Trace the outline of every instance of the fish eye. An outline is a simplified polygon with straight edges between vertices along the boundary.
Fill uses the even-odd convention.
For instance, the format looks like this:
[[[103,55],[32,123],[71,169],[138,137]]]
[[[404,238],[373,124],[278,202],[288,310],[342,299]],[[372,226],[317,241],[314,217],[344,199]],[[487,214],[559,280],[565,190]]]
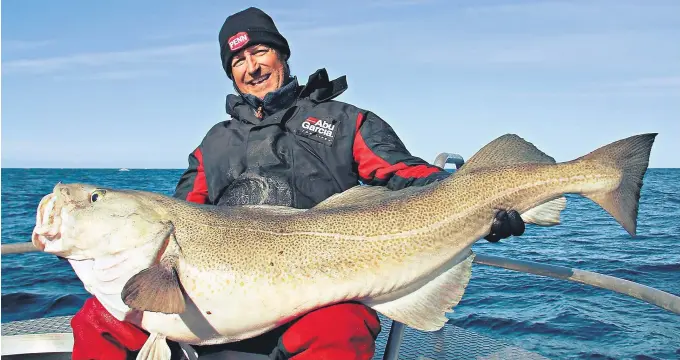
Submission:
[[[94,190],[90,196],[90,202],[93,203],[97,201],[102,197],[104,196],[106,192],[105,190],[97,189],[98,190]]]

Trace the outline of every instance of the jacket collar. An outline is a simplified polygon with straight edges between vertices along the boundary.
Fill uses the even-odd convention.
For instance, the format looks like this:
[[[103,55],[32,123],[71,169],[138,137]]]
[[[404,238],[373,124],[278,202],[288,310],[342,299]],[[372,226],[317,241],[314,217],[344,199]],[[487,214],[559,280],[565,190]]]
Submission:
[[[292,106],[300,99],[307,99],[315,103],[319,103],[330,100],[340,95],[348,88],[345,75],[329,82],[327,70],[322,68],[310,75],[306,85],[300,88],[296,77],[291,77],[282,87],[275,91],[267,94],[263,100],[249,94],[241,94],[236,88],[237,94],[231,94],[227,95],[226,108],[227,113],[233,118],[248,123],[257,124],[262,121],[255,114],[258,108],[262,106],[265,117]]]

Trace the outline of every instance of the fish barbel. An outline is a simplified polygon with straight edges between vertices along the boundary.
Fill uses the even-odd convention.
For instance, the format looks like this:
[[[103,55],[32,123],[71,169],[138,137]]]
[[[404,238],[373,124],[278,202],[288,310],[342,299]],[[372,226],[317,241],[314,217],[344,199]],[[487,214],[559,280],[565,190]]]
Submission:
[[[565,193],[579,194],[595,202],[615,218],[631,236],[635,236],[640,192],[656,133],[633,136],[602,147],[577,159],[559,163],[517,135],[503,135],[485,146],[448,179],[424,186],[391,191],[382,187],[358,186],[333,196],[308,210],[264,205],[224,207],[197,204],[151,192],[105,188],[84,184],[59,184],[39,203],[32,241],[40,250],[68,259],[84,285],[116,318],[134,323],[151,333],[137,359],[169,359],[170,353],[166,339],[197,345],[233,342],[257,336],[320,307],[347,301],[358,301],[393,319],[418,330],[433,331],[445,326],[447,313],[459,302],[470,279],[473,254],[470,246],[488,234],[497,210],[517,210],[525,223],[549,226],[560,224],[560,212],[566,207]]]

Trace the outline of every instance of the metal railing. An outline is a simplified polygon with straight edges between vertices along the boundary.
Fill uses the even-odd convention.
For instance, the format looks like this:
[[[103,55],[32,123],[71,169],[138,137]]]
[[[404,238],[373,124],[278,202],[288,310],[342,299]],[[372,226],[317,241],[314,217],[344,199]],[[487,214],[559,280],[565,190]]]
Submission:
[[[626,280],[593,272],[578,269],[505,258],[480,254],[475,254],[474,263],[502,268],[510,270],[528,273],[576,282],[614,291],[643,301],[680,315],[680,297],[657,289]],[[393,320],[383,356],[383,360],[397,360],[403,339],[406,326],[399,322]],[[1,244],[1,255],[34,252],[40,251],[29,242],[27,243]],[[439,153],[433,164],[445,169],[446,164],[454,164],[458,170],[464,163],[462,156],[452,153]]]
[[[1,247],[1,255],[11,254],[15,254],[33,252],[38,252],[39,250],[30,242],[26,242],[22,243],[2,244]]]
[[[519,260],[514,260],[506,258],[486,255],[476,254],[473,262],[507,269],[581,283],[617,292],[643,301],[680,315],[680,297],[651,287],[627,280],[594,272],[559,266]]]

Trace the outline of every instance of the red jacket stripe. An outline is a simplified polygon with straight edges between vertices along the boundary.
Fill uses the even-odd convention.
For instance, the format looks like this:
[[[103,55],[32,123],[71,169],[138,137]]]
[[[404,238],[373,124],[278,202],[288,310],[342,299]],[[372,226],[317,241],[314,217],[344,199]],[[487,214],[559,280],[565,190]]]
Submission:
[[[424,165],[416,165],[418,166],[413,166],[398,170],[395,175],[405,178],[423,178],[440,171],[440,168]]]
[[[390,167],[390,164],[383,159],[374,154],[367,145],[360,131],[360,127],[364,119],[364,113],[359,113],[356,123],[356,131],[355,140],[353,146],[353,156],[355,161],[358,165],[358,171],[361,179],[370,179],[372,173],[382,168]]]
[[[441,170],[436,167],[432,167],[425,165],[410,166],[402,162],[393,165],[375,154],[366,143],[359,129],[365,118],[363,113],[359,113],[356,122],[356,133],[353,148],[353,155],[358,167],[359,176],[363,179],[371,179],[373,173],[373,177],[380,180],[385,180],[393,173],[398,176],[405,178],[423,178]]]
[[[208,190],[203,164],[203,157],[200,148],[197,148],[194,153],[194,155],[198,161],[197,171],[195,176],[192,190],[187,194],[186,200],[190,202],[205,204],[208,200]]]

